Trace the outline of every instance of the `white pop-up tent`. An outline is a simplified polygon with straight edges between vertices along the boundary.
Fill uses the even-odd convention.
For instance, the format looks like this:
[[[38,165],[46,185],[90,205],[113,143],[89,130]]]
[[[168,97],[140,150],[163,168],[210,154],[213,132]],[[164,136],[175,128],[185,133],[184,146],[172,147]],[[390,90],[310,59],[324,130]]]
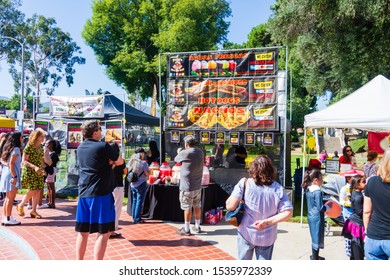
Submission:
[[[303,177],[305,172],[306,152],[306,133],[308,128],[352,128],[370,131],[390,131],[390,111],[389,107],[390,101],[390,80],[381,75],[379,75],[346,97],[322,110],[306,115],[304,123],[305,130],[304,139],[303,172]],[[302,193],[301,218],[303,211],[303,191]]]
[[[390,131],[390,112],[389,108],[390,100],[390,81],[381,75],[379,75],[346,97],[322,110],[306,115],[304,124],[305,128],[354,128],[363,130],[382,131]]]

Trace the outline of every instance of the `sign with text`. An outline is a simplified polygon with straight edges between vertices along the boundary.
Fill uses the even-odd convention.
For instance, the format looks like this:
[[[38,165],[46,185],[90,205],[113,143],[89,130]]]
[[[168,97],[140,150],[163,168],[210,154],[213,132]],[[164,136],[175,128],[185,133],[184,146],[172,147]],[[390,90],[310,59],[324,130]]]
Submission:
[[[336,150],[340,156],[342,153],[342,147],[343,149],[342,142],[343,144],[341,137],[336,137],[324,136],[324,148],[328,154],[333,154]]]
[[[180,143],[180,132],[178,131],[171,131],[170,136],[170,142],[175,143]]]
[[[200,138],[200,143],[203,144],[209,144],[211,142],[210,135],[210,131],[204,131],[200,132],[201,137]]]
[[[273,146],[274,144],[274,133],[263,133],[262,142],[263,145],[266,146]]]
[[[278,47],[268,49],[239,50],[191,53],[170,54],[168,58],[167,81],[167,129],[182,129],[224,131],[238,130],[243,131],[260,130],[273,131],[277,130],[277,97]]]
[[[35,121],[34,127],[36,128],[40,128],[47,132],[49,131],[49,122],[43,121]]]
[[[223,132],[216,132],[215,135],[215,143],[218,144],[224,144],[225,142],[225,133]]]
[[[253,132],[245,132],[244,141],[245,145],[255,145],[255,133]]]
[[[239,139],[240,135],[239,132],[230,132],[229,144],[230,143],[232,145],[238,145],[239,143]]]
[[[77,148],[81,143],[83,140],[81,129],[81,127],[82,123],[68,123],[68,127],[67,132],[68,130],[67,147],[69,149],[77,149]]]
[[[340,164],[339,160],[326,160],[326,163],[325,172],[328,173],[336,174],[339,173],[340,169]]]
[[[104,96],[100,95],[98,96],[76,97],[54,96],[50,96],[50,116],[67,117],[90,118],[104,118]]]

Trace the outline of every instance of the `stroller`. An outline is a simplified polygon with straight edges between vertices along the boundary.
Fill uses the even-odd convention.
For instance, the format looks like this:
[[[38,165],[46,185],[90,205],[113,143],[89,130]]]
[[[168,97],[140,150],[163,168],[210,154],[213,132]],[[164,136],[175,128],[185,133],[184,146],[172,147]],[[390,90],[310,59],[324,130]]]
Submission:
[[[335,201],[333,202],[339,203],[339,196],[340,190],[345,184],[345,178],[341,176],[337,176],[329,182],[323,185],[322,191],[323,193],[323,203],[325,203],[330,200]],[[333,221],[338,225],[342,227],[343,227],[344,223],[343,215],[341,214],[336,218],[329,218]],[[325,231],[325,235],[329,235],[330,230],[330,226],[329,222],[326,222]]]

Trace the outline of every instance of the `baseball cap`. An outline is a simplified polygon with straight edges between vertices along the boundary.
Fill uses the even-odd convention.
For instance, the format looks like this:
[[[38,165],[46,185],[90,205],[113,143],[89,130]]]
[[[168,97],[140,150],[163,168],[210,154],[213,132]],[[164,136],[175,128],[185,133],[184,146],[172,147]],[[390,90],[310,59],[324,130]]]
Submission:
[[[139,147],[138,146],[135,150],[135,153],[145,153],[145,150],[143,148]]]
[[[342,176],[346,177],[350,176],[348,177],[359,176],[364,176],[364,172],[360,170],[352,169],[347,171],[346,171],[340,174]]]

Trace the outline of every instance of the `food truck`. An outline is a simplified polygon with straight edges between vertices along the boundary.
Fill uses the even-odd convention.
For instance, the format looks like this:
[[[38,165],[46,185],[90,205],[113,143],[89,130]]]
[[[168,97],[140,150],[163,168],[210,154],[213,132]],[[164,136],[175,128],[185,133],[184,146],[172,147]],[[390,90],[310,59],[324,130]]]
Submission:
[[[278,180],[285,185],[286,171],[286,144],[287,140],[286,97],[287,70],[279,71],[278,61],[281,50],[286,50],[285,46],[266,48],[177,53],[167,53],[166,90],[163,97],[166,102],[166,113],[162,120],[162,133],[164,134],[165,156],[172,161],[177,153],[177,149],[183,146],[183,138],[187,135],[192,134],[197,138],[200,145],[207,153],[214,144],[224,144],[224,153],[223,164],[216,166],[212,166],[207,155],[205,161],[210,168],[212,180],[222,184],[228,179],[230,184],[234,184],[241,178],[247,175],[247,168],[256,155],[263,154],[270,156],[274,163]],[[246,159],[246,165],[240,170],[229,167],[227,163],[229,159],[227,153],[228,147],[242,145],[253,154]]]

